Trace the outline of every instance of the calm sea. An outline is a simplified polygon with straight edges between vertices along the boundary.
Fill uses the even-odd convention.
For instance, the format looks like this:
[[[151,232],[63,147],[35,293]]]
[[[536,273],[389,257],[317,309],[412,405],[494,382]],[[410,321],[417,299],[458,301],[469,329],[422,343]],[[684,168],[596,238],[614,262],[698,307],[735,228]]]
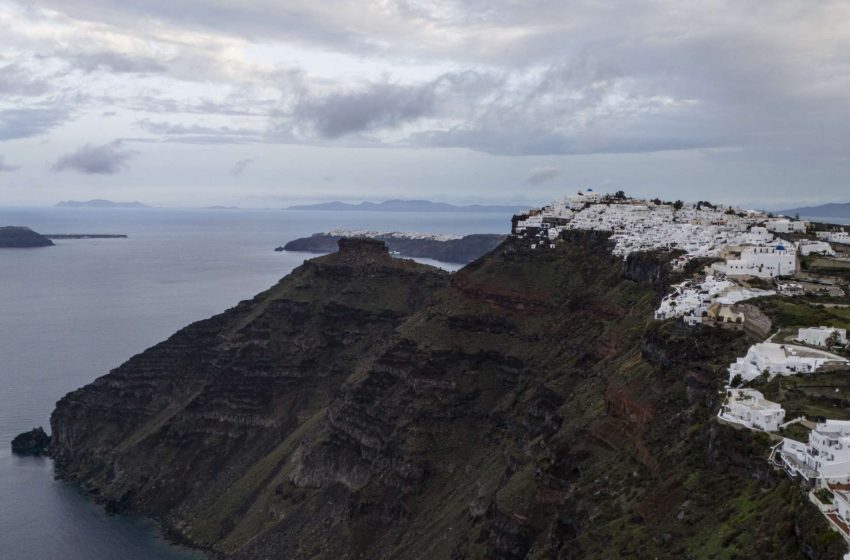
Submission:
[[[0,508],[0,559],[131,560],[197,558],[195,553],[165,543],[151,524],[139,519],[106,515],[101,508],[87,501],[72,486],[54,480],[49,459],[16,457],[10,453],[9,442],[18,433],[39,425],[46,428],[54,403],[66,393],[89,382],[191,322],[218,313],[270,286],[312,255],[300,253],[275,253],[273,249],[291,239],[336,228],[353,228],[444,233],[500,233],[509,230],[509,216],[500,214],[303,212],[275,210],[208,210],[0,209],[0,225],[25,225],[43,233],[127,233],[129,239],[57,241],[55,248],[0,250]]]

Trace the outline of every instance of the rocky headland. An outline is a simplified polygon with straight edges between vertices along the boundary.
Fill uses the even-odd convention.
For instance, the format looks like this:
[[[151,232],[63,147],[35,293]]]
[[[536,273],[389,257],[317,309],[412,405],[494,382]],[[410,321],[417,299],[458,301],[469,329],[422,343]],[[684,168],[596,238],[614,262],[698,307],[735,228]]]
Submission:
[[[54,245],[52,241],[44,236],[35,232],[29,228],[20,226],[4,226],[0,228],[0,248],[30,248],[51,246]]]
[[[314,253],[330,253],[336,251],[340,239],[352,237],[362,237],[380,240],[385,243],[392,253],[411,258],[427,258],[450,263],[469,263],[496,248],[507,236],[499,234],[474,234],[463,236],[443,236],[394,232],[331,232],[327,233],[318,233],[291,241],[278,250],[309,252]]]
[[[492,251],[454,274],[390,256],[383,242],[359,239],[340,241],[338,252],[308,261],[270,289],[215,317],[194,323],[59,402],[51,418],[51,451],[59,477],[76,483],[113,509],[154,517],[175,537],[229,559],[302,558],[592,559],[707,558],[838,559],[845,551],[818,511],[789,480],[766,464],[761,437],[714,422],[728,365],[751,342],[746,332],[716,328],[691,329],[679,321],[653,321],[663,283],[678,280],[664,257],[615,258],[606,232],[564,231],[552,250],[532,250],[526,240],[510,237]]]

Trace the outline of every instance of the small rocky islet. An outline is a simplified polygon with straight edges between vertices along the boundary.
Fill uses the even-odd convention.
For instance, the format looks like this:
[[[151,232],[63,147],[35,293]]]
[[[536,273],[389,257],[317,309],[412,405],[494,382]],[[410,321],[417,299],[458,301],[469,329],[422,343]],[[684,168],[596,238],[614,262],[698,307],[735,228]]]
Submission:
[[[11,441],[11,446],[13,453],[24,455],[41,455],[46,453],[51,439],[41,426],[28,431],[18,435]]]

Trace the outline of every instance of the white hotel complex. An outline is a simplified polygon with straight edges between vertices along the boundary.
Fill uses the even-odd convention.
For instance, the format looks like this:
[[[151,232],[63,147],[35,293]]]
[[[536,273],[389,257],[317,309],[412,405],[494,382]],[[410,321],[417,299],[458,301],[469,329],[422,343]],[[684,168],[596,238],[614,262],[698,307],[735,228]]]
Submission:
[[[800,373],[812,373],[826,365],[846,365],[848,360],[837,355],[823,351],[801,346],[768,342],[763,342],[750,347],[745,357],[739,359],[729,367],[729,375],[730,381],[739,375],[744,382],[752,380],[765,373],[770,379],[779,374],[785,376]]]
[[[802,443],[785,437],[779,452],[786,470],[793,476],[799,476],[809,483],[850,483],[850,421],[827,420],[817,424],[810,433],[808,443]]]

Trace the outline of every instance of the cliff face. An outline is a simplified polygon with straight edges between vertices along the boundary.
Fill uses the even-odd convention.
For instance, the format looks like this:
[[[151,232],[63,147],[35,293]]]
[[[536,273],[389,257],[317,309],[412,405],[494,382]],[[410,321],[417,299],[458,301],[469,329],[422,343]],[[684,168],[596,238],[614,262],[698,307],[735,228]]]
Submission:
[[[838,558],[841,550],[822,537],[827,527],[791,484],[769,470],[750,436],[711,422],[724,369],[745,343],[729,330],[693,330],[651,321],[660,273],[649,264],[634,265],[627,279],[622,262],[609,254],[605,235],[570,231],[554,250],[532,250],[514,239],[452,276],[354,244],[339,253],[310,261],[269,291],[217,317],[197,323],[59,402],[52,418],[53,450],[60,476],[77,481],[114,506],[154,516],[186,540],[235,558],[724,558],[729,557]]]

